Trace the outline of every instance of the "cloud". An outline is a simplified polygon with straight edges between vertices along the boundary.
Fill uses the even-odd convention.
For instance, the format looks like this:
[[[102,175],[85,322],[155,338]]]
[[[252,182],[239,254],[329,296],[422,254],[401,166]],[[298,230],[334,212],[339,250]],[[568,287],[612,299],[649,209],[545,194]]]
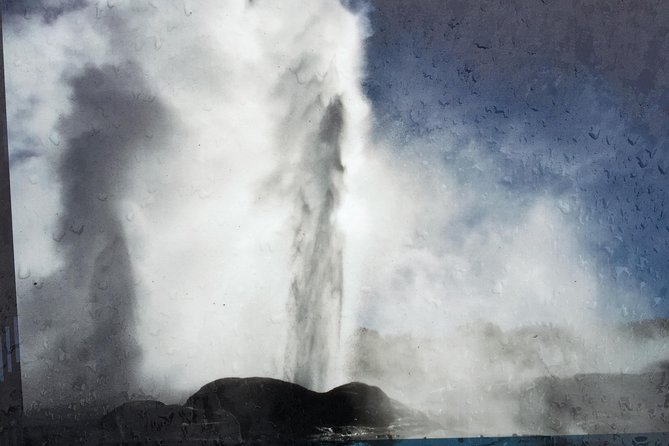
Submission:
[[[346,232],[348,265],[345,269],[349,291],[368,308],[362,313],[369,328],[427,335],[448,332],[464,322],[476,319],[495,322],[505,327],[544,322],[584,326],[599,320],[613,322],[623,318],[619,305],[626,304],[639,318],[648,315],[648,310],[636,295],[615,299],[610,294],[610,282],[598,276],[596,261],[580,243],[561,197],[548,194],[518,196],[496,186],[494,175],[484,175],[479,183],[460,183],[457,178],[458,170],[439,163],[439,157],[424,156],[422,161],[408,157],[400,164],[394,155],[378,151],[363,174],[349,183],[341,218],[346,219],[350,229]]]

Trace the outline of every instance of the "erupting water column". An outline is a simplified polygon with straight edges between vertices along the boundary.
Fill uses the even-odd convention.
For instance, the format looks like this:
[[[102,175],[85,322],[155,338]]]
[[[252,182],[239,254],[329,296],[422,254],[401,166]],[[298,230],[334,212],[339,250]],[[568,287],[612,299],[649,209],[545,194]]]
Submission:
[[[290,266],[288,305],[288,335],[284,359],[284,378],[314,390],[322,391],[342,382],[345,362],[342,357],[340,342],[347,337],[350,319],[342,319],[351,312],[355,298],[344,300],[344,238],[349,229],[342,227],[342,211],[348,201],[344,193],[346,176],[353,175],[360,163],[362,150],[367,140],[369,108],[361,88],[364,31],[366,24],[363,12],[349,10],[340,2],[313,3],[313,9],[305,13],[304,22],[301,28],[290,27],[290,31],[299,30],[290,38],[289,51],[281,52],[279,66],[287,68],[274,83],[273,97],[281,106],[282,121],[278,123],[274,140],[281,154],[281,160],[273,178],[273,190],[288,198],[292,207]],[[304,12],[303,3],[297,3],[299,10]]]
[[[293,245],[294,272],[290,293],[290,313],[293,317],[291,339],[287,355],[287,366],[290,380],[309,388],[322,390],[327,384],[329,371],[335,367],[340,335],[343,281],[342,272],[342,244],[341,235],[334,224],[334,218],[340,199],[343,170],[340,142],[343,125],[343,103],[337,95],[325,106],[320,96],[308,107],[307,115],[314,116],[306,122],[318,123],[317,131],[312,133],[304,143],[298,159],[298,173],[295,184],[297,215]]]

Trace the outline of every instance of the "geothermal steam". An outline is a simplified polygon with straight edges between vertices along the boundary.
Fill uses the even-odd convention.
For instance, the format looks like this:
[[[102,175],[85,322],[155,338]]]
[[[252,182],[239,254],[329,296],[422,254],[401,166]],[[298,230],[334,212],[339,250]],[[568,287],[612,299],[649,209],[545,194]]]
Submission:
[[[343,307],[343,235],[337,217],[344,192],[344,164],[353,162],[363,143],[367,105],[361,91],[362,18],[334,1],[308,4],[202,3],[190,9],[177,2],[156,5],[132,3],[77,9],[47,23],[14,22],[14,59],[39,50],[40,33],[49,25],[57,36],[49,82],[43,82],[34,66],[8,81],[17,83],[15,127],[21,129],[12,146],[35,145],[39,154],[18,167],[36,170],[27,183],[57,192],[58,200],[44,198],[43,224],[33,230],[41,235],[16,242],[32,281],[22,280],[24,336],[32,378],[27,382],[27,397],[57,403],[79,398],[113,400],[122,392],[185,393],[207,381],[229,375],[263,375],[285,378],[320,391],[342,382],[343,365],[338,359]],[[17,226],[36,227],[18,208]],[[32,95],[40,98],[39,105],[27,112],[22,109]],[[22,203],[21,191],[39,196],[15,183],[15,198]],[[76,51],[82,35],[89,47]],[[50,246],[34,242],[48,234]],[[58,390],[48,384],[62,375]]]

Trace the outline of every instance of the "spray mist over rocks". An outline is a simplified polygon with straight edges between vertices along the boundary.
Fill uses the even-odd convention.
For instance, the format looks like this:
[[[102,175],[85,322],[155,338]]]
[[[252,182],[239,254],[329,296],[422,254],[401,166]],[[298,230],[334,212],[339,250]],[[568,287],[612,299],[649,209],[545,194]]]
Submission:
[[[463,151],[481,174],[475,182],[463,182],[460,167],[444,163],[443,153],[459,141],[446,132],[417,137],[391,129],[373,139],[373,117],[363,92],[365,39],[370,33],[365,9],[355,11],[336,1],[110,1],[105,5],[84,2],[42,21],[13,17],[4,22],[12,177],[16,253],[26,407],[150,395],[165,401],[181,401],[205,383],[228,376],[263,376],[286,379],[320,391],[355,379],[378,385],[391,396],[428,412],[454,433],[481,433],[482,420],[490,420],[490,434],[542,431],[544,424],[522,424],[523,394],[540,378],[568,379],[579,373],[639,373],[669,352],[665,334],[642,337],[621,327],[626,323],[608,297],[614,288],[573,234],[572,222],[559,207],[561,197],[545,194],[514,201],[505,195],[481,141],[472,140]],[[632,291],[616,299],[639,317],[648,314]]]

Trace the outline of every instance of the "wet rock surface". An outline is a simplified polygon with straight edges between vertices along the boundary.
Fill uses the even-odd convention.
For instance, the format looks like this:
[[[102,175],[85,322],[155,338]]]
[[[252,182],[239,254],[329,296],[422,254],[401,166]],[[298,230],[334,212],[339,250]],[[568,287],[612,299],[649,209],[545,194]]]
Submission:
[[[381,440],[448,436],[448,432],[423,415],[390,398],[380,388],[360,383],[350,383],[322,393],[312,391],[296,384],[268,378],[224,378],[206,384],[181,404],[168,405],[156,400],[130,401],[110,409],[74,405],[31,412],[24,418],[24,445],[112,445],[123,444],[200,445],[329,443],[366,444],[370,440]],[[524,418],[518,420],[530,431],[538,430],[554,435],[572,434],[576,431],[597,434],[614,431],[615,435],[595,437],[517,437],[519,444],[605,444],[665,444],[638,440],[654,438],[652,433],[666,431],[668,407],[665,390],[669,385],[669,373],[661,363],[656,370],[637,375],[625,374],[614,375],[598,374],[577,375],[570,378],[541,378],[521,396]],[[514,444],[515,438],[480,438],[490,444]],[[459,444],[457,438],[452,438],[453,444]]]
[[[355,382],[343,385],[323,393],[315,392],[295,384],[270,378],[224,378],[209,383],[189,397],[183,405],[175,404],[169,405],[153,400],[130,401],[106,411],[95,409],[69,411],[56,409],[26,417],[24,427],[26,444],[147,444],[157,442],[161,444],[190,444],[194,442],[199,444],[286,443],[296,440],[334,440],[392,438],[412,432],[417,436],[435,428],[425,416],[390,398],[378,387]]]
[[[112,436],[127,441],[135,441],[147,438],[154,440],[161,440],[184,439],[192,437],[199,438],[216,438],[227,443],[239,443],[241,440],[238,421],[230,414],[224,412],[218,413],[215,420],[206,420],[203,411],[191,407],[179,405],[167,405],[158,401],[131,401],[115,408],[103,416],[100,422],[100,427]]]
[[[349,432],[361,428],[369,428],[369,431],[387,428],[404,418],[420,418],[419,414],[412,411],[400,403],[391,399],[379,388],[356,382],[343,385],[324,393],[315,392],[298,385],[274,379],[264,378],[224,378],[210,383],[204,386],[187,400],[186,405],[203,411],[207,420],[215,421],[223,413],[230,413],[238,420],[243,438],[248,439],[267,436],[281,438],[304,438],[322,433]]]

